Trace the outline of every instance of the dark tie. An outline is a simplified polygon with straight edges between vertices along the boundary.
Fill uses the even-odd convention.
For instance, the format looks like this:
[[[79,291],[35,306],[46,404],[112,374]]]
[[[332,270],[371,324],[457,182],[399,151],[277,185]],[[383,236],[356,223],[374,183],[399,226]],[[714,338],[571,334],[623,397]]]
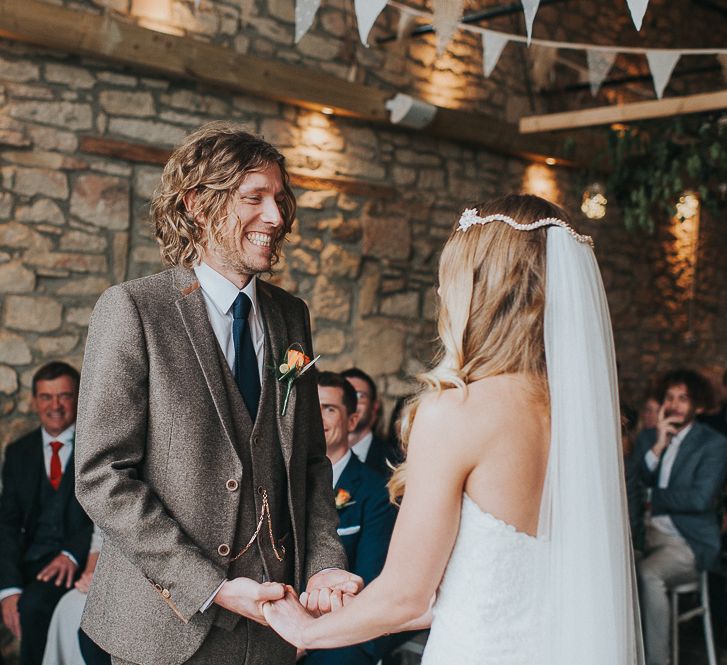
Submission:
[[[60,448],[65,444],[59,441],[51,441],[50,445],[52,452],[50,464],[49,482],[55,491],[59,488],[62,478],[62,467],[59,452]]]
[[[235,350],[235,359],[234,372],[237,385],[253,421],[256,419],[261,389],[257,358],[252,340],[248,318],[252,305],[250,298],[240,291],[232,306],[233,318],[233,334]]]

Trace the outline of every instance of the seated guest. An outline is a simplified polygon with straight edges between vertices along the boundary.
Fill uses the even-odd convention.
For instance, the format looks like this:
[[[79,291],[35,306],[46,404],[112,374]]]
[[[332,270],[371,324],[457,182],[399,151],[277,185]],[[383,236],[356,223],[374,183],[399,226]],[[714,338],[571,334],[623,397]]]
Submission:
[[[84,663],[88,665],[111,665],[110,657],[84,635],[78,635],[83,611],[103,541],[103,532],[95,526],[93,533],[90,550],[85,569],[80,577],[75,583],[75,588],[65,594],[56,607],[50,623],[43,661],[43,665],[78,665]],[[82,645],[79,639],[87,639],[94,652],[91,659],[86,651],[82,654]]]
[[[396,516],[395,509],[390,502],[384,479],[359,461],[348,447],[348,435],[355,427],[358,416],[356,409],[356,392],[350,383],[340,375],[330,372],[321,372],[318,377],[318,389],[328,457],[333,466],[333,483],[339,517],[338,533],[346,551],[350,571],[362,577],[366,586],[379,575],[383,568]],[[336,649],[312,651],[301,662],[307,665],[375,665],[387,651],[389,640],[384,637],[362,644]]]
[[[657,396],[651,391],[646,397],[643,402],[640,409],[637,424],[635,428],[637,434],[646,429],[654,429],[657,423],[658,415],[661,404]]]
[[[48,628],[54,608],[62,596],[73,584],[87,557],[93,525],[75,498],[74,487],[73,454],[79,374],[73,367],[61,362],[52,362],[40,368],[32,379],[32,404],[39,417],[41,427],[10,445],[7,450],[2,475],[2,493],[0,497],[0,601],[3,622],[20,641],[20,665],[41,665]]]
[[[644,623],[646,656],[648,665],[667,665],[669,661],[670,614],[668,588],[697,579],[699,571],[718,568],[720,560],[720,530],[717,515],[717,505],[727,473],[727,439],[710,427],[696,421],[695,416],[711,404],[711,386],[705,378],[693,371],[679,370],[666,374],[659,388],[661,407],[655,428],[643,431],[637,439],[635,450],[642,479],[647,486],[652,488],[651,498],[652,516],[646,531],[644,554],[637,566]]]
[[[353,367],[342,372],[341,375],[349,381],[356,391],[358,421],[354,429],[349,436],[349,446],[360,460],[372,469],[388,479],[391,475],[392,470],[386,460],[395,465],[400,462],[400,455],[388,445],[387,441],[377,436],[374,432],[381,413],[381,404],[378,398],[376,385],[371,377],[359,368]]]

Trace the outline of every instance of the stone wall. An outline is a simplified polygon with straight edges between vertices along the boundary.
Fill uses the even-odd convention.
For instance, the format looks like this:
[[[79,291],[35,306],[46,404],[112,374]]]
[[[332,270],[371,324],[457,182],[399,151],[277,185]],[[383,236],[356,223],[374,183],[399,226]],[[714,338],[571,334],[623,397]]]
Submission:
[[[437,254],[462,206],[514,189],[541,192],[576,210],[580,199],[570,173],[508,159],[487,151],[393,128],[386,129],[184,82],[167,80],[93,60],[0,40],[0,386],[1,444],[34,426],[29,399],[30,377],[40,363],[61,357],[80,367],[88,318],[97,296],[109,285],[162,269],[148,223],[148,201],[159,177],[160,167],[82,153],[78,141],[86,133],[170,148],[201,123],[214,119],[236,119],[282,148],[293,170],[322,177],[342,176],[393,188],[394,196],[358,196],[337,191],[297,190],[300,210],[275,280],[310,303],[316,344],[324,368],[341,369],[355,362],[377,378],[387,405],[411,390],[410,378],[431,360],[435,331]],[[190,3],[173,3],[194,38],[209,39],[241,50],[324,68],[338,75],[397,90],[429,85],[446,98],[457,84],[462,105],[509,117],[528,103],[517,47],[511,46],[492,80],[484,82],[467,50],[478,48],[468,37],[457,39],[449,55],[435,58],[431,39],[368,50],[358,44],[348,1],[326,1],[312,33],[297,47],[292,46],[292,0],[242,3],[203,2],[199,14],[193,14]],[[575,217],[595,238],[612,309],[625,392],[631,401],[639,395],[651,373],[685,361],[704,367],[727,366],[724,256],[727,240],[718,230],[718,219],[703,219],[695,322],[696,342],[684,343],[686,324],[683,290],[669,258],[673,254],[668,219],[655,237],[628,234],[614,209],[598,224]],[[128,11],[126,0],[114,0],[114,10]],[[387,16],[377,31],[384,31],[395,17]]]

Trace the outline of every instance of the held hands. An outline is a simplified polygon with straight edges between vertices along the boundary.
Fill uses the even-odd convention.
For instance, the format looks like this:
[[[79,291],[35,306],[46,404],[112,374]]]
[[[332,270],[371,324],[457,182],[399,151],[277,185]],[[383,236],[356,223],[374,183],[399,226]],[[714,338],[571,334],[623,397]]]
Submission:
[[[306,610],[292,587],[286,585],[284,598],[275,602],[270,602],[263,605],[264,616],[269,626],[278,633],[281,637],[301,651],[307,648],[304,638],[305,631],[315,619]]]
[[[300,595],[300,603],[315,617],[341,608],[356,594],[363,588],[363,578],[342,569],[334,569],[321,570],[309,579],[305,592]]]
[[[285,595],[285,586],[279,583],[271,582],[258,583],[251,579],[243,577],[237,577],[224,583],[214,598],[215,603],[235,613],[267,626],[262,609],[263,603],[283,599]]]
[[[78,567],[69,557],[62,553],[56,556],[53,560],[38,573],[37,580],[44,582],[51,582],[55,577],[55,586],[59,587],[63,585],[69,590],[73,583],[73,579]]]

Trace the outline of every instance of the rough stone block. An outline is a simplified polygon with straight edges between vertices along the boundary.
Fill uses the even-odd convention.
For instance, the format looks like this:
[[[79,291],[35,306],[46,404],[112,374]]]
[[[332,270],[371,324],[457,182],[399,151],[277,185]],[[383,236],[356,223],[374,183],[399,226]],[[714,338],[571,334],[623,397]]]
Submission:
[[[51,224],[59,226],[63,225],[65,221],[65,217],[59,206],[50,199],[39,199],[29,206],[19,206],[15,214],[15,218],[18,222]]]
[[[96,234],[91,234],[76,230],[65,231],[60,239],[58,249],[66,251],[74,251],[101,252],[105,250],[108,243],[104,236]]]
[[[68,184],[66,174],[48,169],[34,168],[12,167],[15,172],[13,189],[16,193],[28,196],[33,196],[37,194],[41,194],[52,198],[65,199],[68,197]]]
[[[0,393],[11,395],[17,391],[18,387],[18,378],[15,370],[5,365],[0,365]]]
[[[71,198],[70,212],[83,220],[99,227],[120,230],[128,228],[130,220],[129,213],[129,200],[128,181],[121,178],[91,174],[80,175],[75,181]]]
[[[52,245],[51,240],[42,234],[23,224],[16,222],[11,222],[4,224],[0,224],[0,246],[15,248],[19,248],[41,250],[48,250]]]
[[[24,257],[24,262],[28,265],[41,269],[55,271],[88,272],[99,273],[107,271],[107,260],[105,255],[100,255],[80,253],[40,251],[28,250]],[[49,273],[53,275],[58,273]]]
[[[148,120],[137,120],[121,118],[111,118],[109,125],[109,133],[140,140],[152,144],[158,144],[168,146],[175,146],[183,141],[186,136],[185,130],[170,124]]]
[[[335,355],[341,353],[345,347],[345,335],[342,330],[334,328],[326,328],[318,331],[314,337],[313,341],[315,352],[324,355]]]
[[[389,213],[382,215],[366,214],[363,219],[363,245],[362,250],[364,255],[390,259],[407,260],[411,252],[411,234],[409,222],[403,209],[399,215]]]
[[[331,281],[324,275],[320,275],[316,280],[313,291],[312,310],[316,318],[320,318],[343,323],[349,321],[351,306],[351,296],[347,289],[343,288],[341,285]]]
[[[72,130],[87,130],[92,128],[92,110],[89,104],[76,103],[65,101],[30,101],[26,102],[15,102],[8,106],[11,117],[36,122],[48,124]]]
[[[394,374],[400,372],[405,356],[405,344],[406,334],[403,330],[393,326],[390,319],[376,317],[362,321],[355,331],[355,338],[357,342],[354,353],[356,365],[366,367],[366,371],[371,375]]]
[[[328,276],[355,279],[358,274],[361,262],[361,255],[354,254],[335,244],[329,244],[323,250],[321,254],[321,267],[322,273]]]
[[[9,295],[6,302],[5,313],[5,323],[8,328],[34,332],[48,332],[56,330],[60,327],[62,320],[62,305],[54,299],[43,296],[27,296]]]
[[[155,113],[154,99],[151,93],[143,91],[139,92],[120,90],[104,90],[99,95],[99,102],[102,108],[108,113],[112,115],[143,117],[153,116]]]
[[[36,280],[35,273],[23,266],[21,262],[17,260],[0,264],[0,293],[28,293],[34,291]]]
[[[70,65],[49,63],[45,65],[45,77],[46,81],[65,85],[73,88],[86,89],[93,88],[96,82],[95,77],[90,73],[88,69]]]
[[[88,306],[82,307],[69,308],[66,314],[65,320],[69,324],[80,326],[84,328],[88,327],[90,318],[93,308]]]
[[[23,337],[8,331],[0,331],[0,363],[6,363],[12,365],[24,365],[30,363],[32,359],[31,351]]]
[[[380,309],[380,313],[386,315],[399,318],[409,318],[414,319],[419,317],[419,294],[416,290],[392,295],[382,300]]]
[[[64,355],[72,351],[78,342],[79,337],[76,335],[62,335],[58,336],[39,337],[34,344],[35,348],[44,356],[53,356]]]
[[[0,56],[0,69],[3,79],[9,81],[17,81],[22,82],[31,81],[35,81],[39,79],[39,70],[38,66],[26,60],[10,60]]]

